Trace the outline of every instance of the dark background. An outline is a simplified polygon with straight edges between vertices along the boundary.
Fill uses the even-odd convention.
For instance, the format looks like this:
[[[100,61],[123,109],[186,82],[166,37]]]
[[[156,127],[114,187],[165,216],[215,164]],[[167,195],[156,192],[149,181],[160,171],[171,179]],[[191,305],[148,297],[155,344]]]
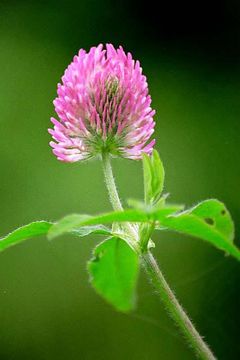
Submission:
[[[0,1],[0,165],[1,173],[0,187],[1,213],[0,234],[3,235],[18,226],[37,219],[54,220],[70,212],[96,213],[110,209],[99,162],[68,165],[58,162],[51,153],[47,129],[50,125],[49,119],[54,113],[52,101],[56,95],[56,85],[69,62],[81,47],[88,49],[95,44],[110,42],[117,46],[121,44],[140,61],[147,76],[153,100],[153,107],[157,109],[156,130],[157,147],[165,164],[166,174],[166,191],[171,193],[171,200],[190,206],[206,198],[215,197],[225,202],[232,214],[236,225],[236,242],[240,247],[240,195],[239,191],[240,169],[239,153],[240,141],[239,103],[240,97],[240,4],[238,0],[189,2],[158,2],[159,7],[148,1],[143,4],[136,1],[58,1]],[[96,295],[87,282],[86,263],[98,238],[77,239],[67,236],[50,243],[44,238],[30,240],[0,255],[0,360],[33,359],[37,360],[62,359],[100,360],[121,359],[145,360],[166,359],[194,359],[192,353],[185,344],[142,273],[138,288],[138,308],[133,314],[125,315],[116,312]],[[169,282],[196,325],[219,359],[240,359],[239,336],[240,264],[202,241],[175,234],[155,234],[156,248],[154,252]],[[122,198],[142,198],[141,163],[127,160],[115,160],[113,164]]]

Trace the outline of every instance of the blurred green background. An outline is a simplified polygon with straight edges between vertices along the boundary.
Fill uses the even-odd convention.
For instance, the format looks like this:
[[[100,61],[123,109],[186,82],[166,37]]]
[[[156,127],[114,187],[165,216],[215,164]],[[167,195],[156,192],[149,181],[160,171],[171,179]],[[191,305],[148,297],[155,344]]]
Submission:
[[[110,209],[99,162],[69,165],[58,162],[51,153],[47,129],[50,125],[49,119],[54,113],[52,102],[56,95],[56,85],[78,48],[88,48],[101,42],[112,42],[116,46],[121,44],[140,61],[147,76],[153,100],[153,107],[157,109],[156,124],[157,147],[165,164],[166,174],[166,191],[171,193],[171,200],[190,206],[206,198],[215,197],[225,202],[236,222],[236,242],[240,247],[240,149],[239,101],[240,97],[240,54],[239,3],[235,1],[212,3],[160,3],[159,11],[150,3],[143,5],[139,2],[89,1],[0,1],[0,164],[1,174],[0,189],[1,211],[0,236],[23,224],[39,219],[54,220],[73,212],[93,214]],[[0,360],[16,359],[55,360],[68,359],[95,360],[126,359],[150,360],[161,359],[194,359],[192,354],[166,314],[145,276],[141,274],[138,289],[138,307],[134,313],[127,315],[116,312],[96,295],[89,285],[86,270],[86,261],[90,258],[92,249],[100,238],[92,237],[81,239],[65,236],[50,243],[44,238],[33,239],[0,254]],[[201,333],[213,349],[219,359],[240,359],[239,340],[240,264],[199,240],[173,234],[155,234],[156,248],[154,252],[169,282]],[[141,163],[127,160],[114,160],[113,166],[122,198],[142,198],[142,182]]]

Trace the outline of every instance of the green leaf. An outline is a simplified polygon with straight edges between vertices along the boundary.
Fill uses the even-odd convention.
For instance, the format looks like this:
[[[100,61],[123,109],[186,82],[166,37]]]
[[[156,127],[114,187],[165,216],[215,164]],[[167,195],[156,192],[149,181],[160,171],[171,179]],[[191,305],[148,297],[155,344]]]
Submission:
[[[19,243],[23,241],[33,237],[42,235],[46,235],[54,224],[50,222],[44,221],[36,221],[21,227],[8,234],[8,235],[0,239],[0,251],[2,251],[9,247]],[[91,226],[86,226],[76,229],[71,226],[71,233],[80,237],[86,236],[90,234],[94,234],[109,235],[112,233],[110,229],[102,225],[93,225]],[[79,216],[83,220],[90,217],[85,215],[78,216],[78,223],[79,221]],[[64,229],[64,220],[61,226],[63,231]]]
[[[151,161],[152,159],[152,188],[154,201],[157,201],[159,198],[163,190],[164,185],[164,181],[165,175],[164,168],[160,157],[157,151],[155,150],[154,149],[152,156]]]
[[[72,214],[66,216],[56,223],[50,229],[48,233],[48,237],[50,240],[56,237],[69,232],[73,232],[76,231],[79,226],[79,224],[86,225],[92,225],[90,224],[85,224],[86,220],[91,218],[91,216],[85,215]]]
[[[99,223],[98,225],[96,222],[92,224],[87,221],[92,219],[92,217],[88,215],[84,215],[72,214],[73,215],[68,215],[62,219],[57,223],[54,224],[53,229],[51,228],[48,234],[48,239],[52,239],[65,233],[69,233],[70,232],[78,236],[82,237],[91,234],[111,235],[111,230],[104,226]]]
[[[103,242],[96,247],[94,251],[94,258],[88,262],[88,270],[91,278],[90,279],[92,285],[98,294],[120,311],[125,312],[131,311],[134,307],[135,303],[135,292],[139,269],[139,263],[137,254],[132,249],[125,241],[117,237],[112,237]]]
[[[192,208],[176,215],[170,215],[164,218],[160,221],[160,225],[170,230],[175,230],[179,232],[203,239],[209,242],[216,247],[230,254],[239,260],[240,260],[240,250],[233,244],[234,230],[233,222],[229,213],[223,203],[214,199],[206,200]]]
[[[107,213],[93,217],[86,215],[81,215],[75,214],[69,215],[63,218],[53,225],[49,231],[48,236],[50,240],[56,237],[65,233],[70,232],[74,230],[83,226],[96,225],[117,222],[146,222],[159,221],[163,218],[170,214],[176,212],[182,208],[177,205],[172,206],[168,206],[164,208],[155,210],[148,212],[137,209],[129,209],[124,211],[114,212]]]
[[[165,178],[164,168],[158,152],[154,150],[151,157],[146,154],[143,154],[143,161],[144,183],[144,187],[145,203],[152,205],[158,201],[162,192],[164,184],[164,176]]]
[[[80,237],[83,237],[92,234],[107,235],[111,235],[112,233],[111,229],[108,228],[102,225],[94,225],[90,226],[84,226],[80,228],[72,230],[72,233]]]
[[[152,188],[151,184],[152,178],[152,173],[151,160],[149,156],[147,154],[143,153],[142,155],[143,167],[144,186],[144,199],[146,204],[147,204],[151,203],[152,195]]]
[[[37,221],[21,227],[8,234],[8,235],[0,239],[0,251],[2,251],[9,247],[21,242],[25,240],[33,237],[47,234],[52,225],[52,223],[51,222],[43,221]]]

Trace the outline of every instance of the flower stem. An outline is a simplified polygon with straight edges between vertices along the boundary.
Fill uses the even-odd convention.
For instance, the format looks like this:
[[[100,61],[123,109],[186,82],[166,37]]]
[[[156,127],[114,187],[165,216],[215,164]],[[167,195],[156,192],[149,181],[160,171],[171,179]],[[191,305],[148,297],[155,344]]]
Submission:
[[[102,157],[103,169],[105,181],[109,196],[110,203],[111,203],[114,210],[117,211],[123,211],[123,208],[118,193],[113,174],[109,154],[102,153]],[[128,223],[123,223],[122,228],[129,234],[133,241],[132,242],[132,247],[133,247],[137,250],[135,244],[136,246],[136,240],[138,236],[138,234],[134,228]]]
[[[149,250],[148,252],[140,254],[142,263],[145,269],[160,297],[166,309],[171,317],[175,322],[177,326],[197,355],[202,360],[216,360],[210,349],[199,334],[176,298],[165,279],[155,259]],[[110,201],[115,211],[122,211],[123,209],[117,190],[113,174],[109,155],[104,153],[102,157],[103,163],[103,167],[105,179]],[[130,237],[137,236],[137,235],[133,227],[129,223],[124,229],[129,233]],[[135,250],[139,253],[140,253],[139,249]]]
[[[106,186],[108,191],[110,201],[114,210],[117,211],[122,211],[123,209],[120,198],[119,197],[114,178],[111,165],[109,154],[103,154],[102,156],[103,168]]]

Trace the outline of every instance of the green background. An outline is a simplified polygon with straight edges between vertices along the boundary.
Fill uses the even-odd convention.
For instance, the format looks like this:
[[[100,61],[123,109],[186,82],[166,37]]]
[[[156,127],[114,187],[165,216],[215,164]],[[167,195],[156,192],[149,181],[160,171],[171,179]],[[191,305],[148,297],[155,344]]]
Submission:
[[[165,191],[171,193],[171,201],[192,205],[203,199],[213,197],[222,200],[232,213],[236,226],[236,244],[240,245],[240,163],[239,159],[240,137],[239,105],[240,93],[240,73],[237,43],[240,31],[233,26],[239,19],[239,8],[233,0],[226,6],[225,22],[214,16],[216,10],[206,7],[195,21],[193,14],[187,26],[184,22],[187,18],[178,19],[177,9],[158,18],[153,7],[125,1],[116,4],[109,1],[50,1],[34,2],[24,1],[0,2],[0,165],[1,172],[0,187],[1,214],[0,235],[4,235],[16,227],[38,219],[54,220],[73,212],[95,214],[110,209],[99,162],[64,164],[57,161],[48,145],[50,137],[46,130],[50,125],[49,117],[55,114],[52,102],[56,95],[56,85],[73,56],[82,47],[88,49],[99,42],[121,44],[139,60],[147,76],[156,114],[156,144],[165,165],[166,175]],[[126,315],[116,312],[89,287],[86,265],[93,248],[101,238],[90,237],[81,239],[65,236],[51,242],[43,238],[34,239],[0,254],[0,360],[33,359],[37,360],[62,359],[100,360],[121,359],[156,360],[194,359],[192,354],[168,317],[145,277],[141,272],[138,288],[138,308],[132,314]],[[156,247],[154,252],[169,282],[201,333],[220,359],[240,359],[239,338],[240,264],[202,241],[175,234],[159,234],[155,235]],[[113,165],[122,199],[142,197],[142,180],[141,163],[127,160],[114,160]],[[206,15],[206,25],[200,17]],[[203,22],[203,33],[199,27]]]

